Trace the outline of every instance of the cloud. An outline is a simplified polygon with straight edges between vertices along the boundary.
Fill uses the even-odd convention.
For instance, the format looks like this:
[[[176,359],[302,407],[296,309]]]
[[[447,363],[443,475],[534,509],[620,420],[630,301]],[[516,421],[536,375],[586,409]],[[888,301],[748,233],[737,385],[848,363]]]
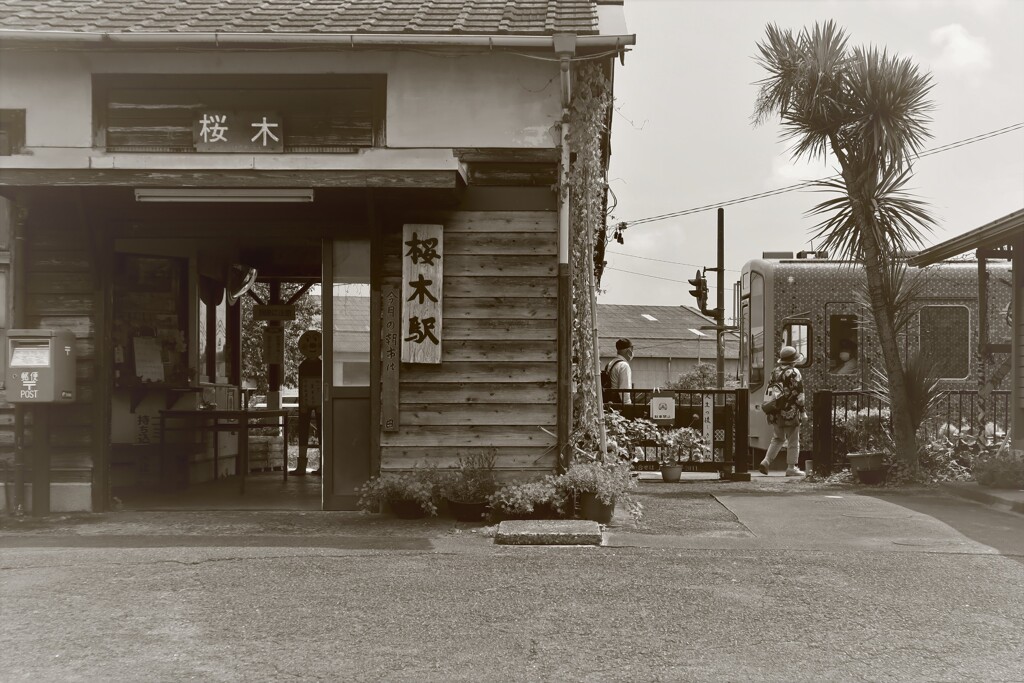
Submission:
[[[769,188],[774,189],[784,185],[789,185],[801,182],[823,178],[832,175],[834,171],[827,162],[802,160],[793,161],[789,156],[777,156],[772,159],[772,167],[770,176],[765,184]]]
[[[934,64],[937,70],[945,69],[960,72],[986,71],[992,67],[992,52],[983,39],[972,35],[960,24],[951,24],[931,31],[931,44],[940,47],[940,53]]]

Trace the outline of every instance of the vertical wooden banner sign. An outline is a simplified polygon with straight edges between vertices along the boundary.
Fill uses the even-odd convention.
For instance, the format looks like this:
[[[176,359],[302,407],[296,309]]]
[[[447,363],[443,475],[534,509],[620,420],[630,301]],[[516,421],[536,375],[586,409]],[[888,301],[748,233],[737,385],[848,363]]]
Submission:
[[[402,275],[402,338],[401,361],[409,363],[440,364],[442,327],[443,226],[432,224],[405,224],[403,228]]]
[[[399,408],[400,332],[402,328],[400,311],[401,305],[398,286],[389,285],[382,288],[382,299],[381,314],[382,318],[381,373],[381,423],[384,432],[398,432],[400,427]]]

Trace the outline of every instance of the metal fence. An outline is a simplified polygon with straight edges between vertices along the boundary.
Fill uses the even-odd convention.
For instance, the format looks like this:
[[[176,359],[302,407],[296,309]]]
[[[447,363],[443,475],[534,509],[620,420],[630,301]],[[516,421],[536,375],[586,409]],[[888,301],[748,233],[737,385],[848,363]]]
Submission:
[[[819,391],[814,394],[813,425],[813,456],[816,470],[825,472],[844,467],[847,463],[847,454],[851,452],[880,449],[888,443],[887,433],[891,433],[891,416],[888,406],[881,396],[870,392],[855,391],[845,392]],[[951,390],[942,392],[919,428],[919,435],[926,439],[948,438],[953,439],[965,434],[995,442],[1005,437],[1011,418],[1011,392],[1005,390],[993,391],[985,403],[977,390]]]
[[[710,418],[711,444],[709,456],[698,462],[682,462],[685,471],[718,471],[724,474],[745,473],[749,470],[750,459],[748,453],[748,393],[745,389],[662,390],[634,389],[628,391],[633,404],[605,403],[605,410],[613,409],[628,419],[651,418],[650,403],[655,397],[672,397],[675,403],[675,419],[656,421],[659,428],[666,431],[674,428],[689,427],[703,433],[706,419]],[[651,471],[658,469],[661,454],[659,444],[655,439],[632,445],[640,447],[643,457],[634,463],[634,469]]]

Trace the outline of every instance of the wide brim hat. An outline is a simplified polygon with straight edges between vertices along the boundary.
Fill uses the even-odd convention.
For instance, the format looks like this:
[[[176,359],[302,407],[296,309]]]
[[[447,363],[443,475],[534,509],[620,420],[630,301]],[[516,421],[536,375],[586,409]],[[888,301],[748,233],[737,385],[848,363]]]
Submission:
[[[778,362],[781,364],[800,364],[804,362],[805,356],[792,346],[784,346],[780,351],[778,358]]]

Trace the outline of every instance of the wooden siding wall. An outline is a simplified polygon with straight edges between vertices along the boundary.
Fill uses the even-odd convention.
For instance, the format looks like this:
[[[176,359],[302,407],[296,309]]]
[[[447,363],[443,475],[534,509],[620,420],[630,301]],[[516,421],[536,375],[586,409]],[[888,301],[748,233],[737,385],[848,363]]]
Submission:
[[[442,364],[400,366],[400,430],[380,433],[382,471],[407,469],[428,463],[441,467],[454,466],[460,457],[493,452],[498,470],[552,471],[556,465],[557,385],[557,213],[540,211],[451,212],[407,221],[437,223],[444,225],[444,247]],[[401,273],[401,225],[396,225],[385,235],[382,284],[399,286]]]
[[[50,412],[48,434],[52,483],[73,482],[93,482],[95,417],[94,413],[95,365],[96,360],[95,323],[100,294],[91,247],[92,234],[80,218],[81,214],[73,203],[58,199],[47,205],[34,205],[30,208],[25,231],[25,329],[69,328],[75,335],[77,359],[77,397],[74,403],[45,406]],[[37,407],[26,409],[26,449],[31,449],[33,412]],[[31,482],[31,474],[26,473],[26,480]],[[30,452],[25,461],[31,462]]]

